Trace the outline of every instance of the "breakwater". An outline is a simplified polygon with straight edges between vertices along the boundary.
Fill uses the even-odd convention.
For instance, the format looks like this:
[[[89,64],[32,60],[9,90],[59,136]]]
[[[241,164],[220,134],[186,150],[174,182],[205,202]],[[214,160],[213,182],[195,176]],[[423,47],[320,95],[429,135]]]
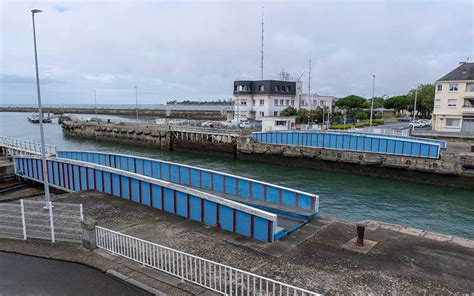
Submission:
[[[149,117],[170,118],[186,119],[205,120],[224,120],[226,115],[224,110],[169,110],[163,110],[147,108],[148,109],[139,109],[139,116]],[[43,112],[48,113],[59,113],[82,114],[95,114],[95,108],[77,108],[43,107]],[[134,116],[136,115],[136,109],[105,108],[97,108],[97,114],[113,115]],[[37,108],[29,107],[0,107],[0,112],[25,112],[30,113],[37,112]]]
[[[72,136],[97,140],[159,148],[168,150],[181,149],[209,152],[222,152],[230,154],[239,159],[270,163],[290,166],[358,174],[368,176],[410,181],[441,186],[474,189],[474,174],[472,169],[474,165],[474,155],[470,153],[451,153],[447,150],[442,150],[438,158],[425,158],[402,155],[394,155],[357,151],[347,151],[335,149],[263,143],[257,142],[248,135],[244,135],[232,130],[224,130],[170,126],[166,125],[140,125],[129,123],[102,123],[69,121],[62,124],[64,134]]]

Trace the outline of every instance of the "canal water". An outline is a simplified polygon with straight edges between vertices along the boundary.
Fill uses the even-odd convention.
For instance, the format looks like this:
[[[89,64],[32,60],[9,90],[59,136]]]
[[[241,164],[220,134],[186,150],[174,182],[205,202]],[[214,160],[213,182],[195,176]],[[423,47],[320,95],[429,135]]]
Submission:
[[[415,183],[329,172],[236,160],[229,157],[187,152],[175,152],[98,142],[63,136],[60,124],[45,124],[46,143],[55,144],[60,149],[70,149],[108,151],[139,155],[188,164],[253,178],[317,194],[320,196],[320,209],[321,215],[352,221],[370,219],[403,225],[474,239],[474,191],[430,186]],[[0,113],[0,135],[35,141],[39,141],[39,125],[27,122],[27,113]],[[115,120],[120,118],[115,116],[98,116]],[[88,118],[94,115],[81,115]]]

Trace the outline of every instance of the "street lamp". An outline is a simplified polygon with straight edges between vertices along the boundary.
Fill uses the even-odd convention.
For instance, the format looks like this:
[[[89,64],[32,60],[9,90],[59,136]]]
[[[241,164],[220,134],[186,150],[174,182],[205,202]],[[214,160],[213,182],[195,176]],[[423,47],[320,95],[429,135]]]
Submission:
[[[415,89],[414,108],[413,113],[413,117],[412,132],[416,131],[415,130],[416,111],[417,98],[418,86],[417,84],[417,87]]]
[[[39,76],[38,62],[37,51],[36,39],[35,24],[35,13],[41,13],[42,11],[38,9],[31,10],[32,16],[33,29],[34,49],[35,58],[36,76],[37,92],[38,104],[38,108],[40,128],[41,148],[42,166],[44,185],[46,208],[50,208],[50,197],[48,177],[48,173],[46,160],[45,145],[44,133],[43,122],[43,114],[42,110],[40,89]]]
[[[97,118],[97,101],[96,90],[94,90],[94,104],[95,114]]]
[[[370,114],[370,130],[372,130],[372,125],[373,113],[374,101],[375,85],[375,77],[376,77],[373,73],[372,78],[373,76],[373,83],[372,98]]]
[[[135,84],[135,88],[136,102],[136,119],[137,125],[139,120],[138,111],[138,98],[137,91],[137,87]]]

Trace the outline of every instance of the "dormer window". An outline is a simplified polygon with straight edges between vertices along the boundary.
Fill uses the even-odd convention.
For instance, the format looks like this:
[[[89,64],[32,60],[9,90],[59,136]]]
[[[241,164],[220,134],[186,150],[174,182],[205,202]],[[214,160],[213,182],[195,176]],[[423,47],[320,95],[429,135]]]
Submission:
[[[449,91],[452,92],[457,92],[458,90],[458,83],[452,83],[450,84],[449,85]]]
[[[262,92],[264,91],[264,85],[259,85],[259,91]]]
[[[438,84],[437,87],[437,91],[440,92],[442,91],[442,84]]]

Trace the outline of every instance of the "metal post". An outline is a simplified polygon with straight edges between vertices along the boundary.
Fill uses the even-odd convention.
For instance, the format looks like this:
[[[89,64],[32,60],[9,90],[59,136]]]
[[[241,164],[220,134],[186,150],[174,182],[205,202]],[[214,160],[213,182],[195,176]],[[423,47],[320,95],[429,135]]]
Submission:
[[[94,104],[95,114],[97,118],[97,103],[96,90],[94,90]]]
[[[80,210],[80,216],[82,222],[84,220],[83,211],[83,205],[81,204],[79,204]]]
[[[22,199],[20,200],[21,210],[22,223],[23,235],[23,239],[25,240],[27,239],[26,226],[25,216],[24,207],[24,200]]]
[[[370,130],[372,130],[372,124],[373,114],[374,100],[375,96],[374,98],[375,88],[375,77],[377,76],[373,75],[372,74],[373,78],[373,83],[372,98],[370,114]]]
[[[137,124],[139,120],[138,111],[138,98],[137,91],[137,87],[135,84],[136,103],[136,120]]]
[[[413,119],[412,130],[414,133],[415,128],[416,112],[417,94],[418,88],[418,84],[415,90],[414,108],[413,113]]]
[[[53,244],[55,241],[55,233],[54,228],[53,211],[53,207],[51,202],[50,201],[48,206],[49,210],[50,222],[51,234],[51,238]]]
[[[38,109],[40,126],[41,148],[42,163],[43,173],[45,197],[46,208],[50,203],[50,197],[48,177],[45,149],[44,129],[43,126],[43,115],[41,103],[40,87],[39,78],[38,60],[37,53],[36,37],[35,26],[35,13],[39,13],[43,11],[37,9],[31,10],[32,14],[33,29],[34,49],[35,58],[36,76],[37,91],[38,103]]]

